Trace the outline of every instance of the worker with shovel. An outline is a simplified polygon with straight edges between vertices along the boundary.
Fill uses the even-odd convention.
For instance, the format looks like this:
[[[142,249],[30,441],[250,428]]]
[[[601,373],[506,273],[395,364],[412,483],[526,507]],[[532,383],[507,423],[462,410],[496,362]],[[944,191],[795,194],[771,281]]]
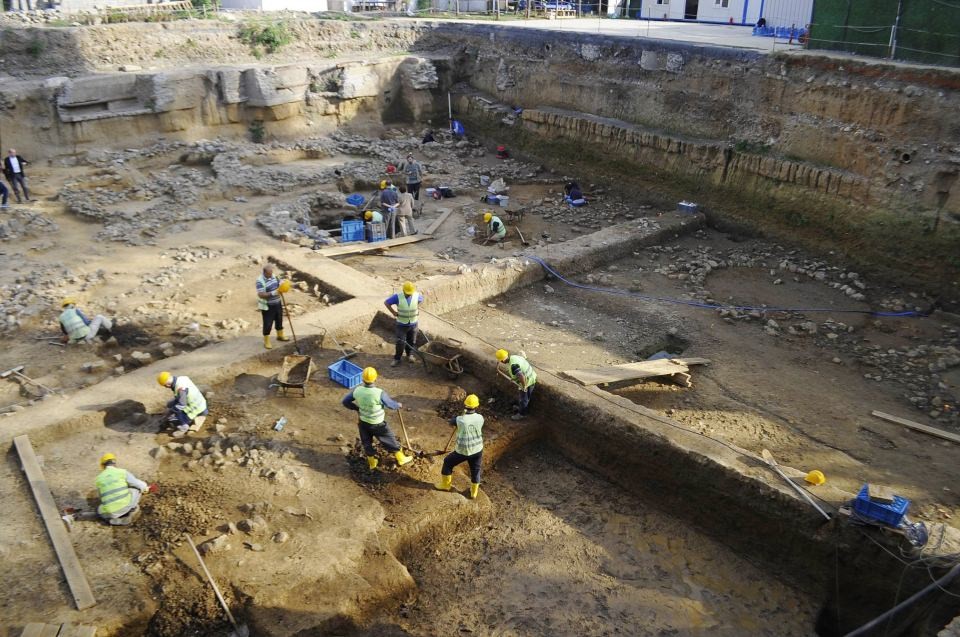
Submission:
[[[484,213],[483,218],[484,222],[487,226],[488,236],[484,243],[486,243],[492,240],[499,242],[501,242],[506,236],[507,229],[499,217],[488,211]]]
[[[156,485],[149,485],[136,477],[131,473],[116,466],[116,456],[111,453],[105,453],[100,460],[101,471],[94,482],[99,494],[100,503],[97,510],[98,515],[112,525],[124,526],[129,525],[135,520],[139,511],[139,501],[144,492],[156,493],[157,489]]]
[[[263,266],[262,273],[256,281],[256,288],[258,300],[258,309],[262,315],[263,328],[262,329],[264,348],[271,349],[270,336],[273,327],[277,328],[277,341],[289,341],[284,333],[283,322],[283,307],[281,295],[289,290],[291,286],[290,282],[274,276],[273,264],[267,263]]]
[[[517,355],[510,355],[505,349],[498,349],[495,355],[498,362],[497,368],[498,372],[516,385],[519,390],[518,401],[515,407],[516,413],[511,416],[512,420],[521,420],[528,414],[529,405],[537,379],[536,373],[532,366],[524,357]],[[507,373],[503,372],[501,366],[506,366]]]
[[[177,424],[177,432],[182,435],[189,431],[198,431],[202,426],[208,411],[206,399],[189,377],[185,376],[173,376],[169,371],[164,371],[157,375],[157,383],[173,391],[174,398],[167,403],[168,412],[167,417],[168,421]]]
[[[406,355],[408,362],[414,362],[413,350],[415,350],[418,333],[419,305],[425,301],[423,295],[417,291],[415,285],[409,281],[405,281],[400,292],[386,299],[384,304],[388,311],[396,318],[395,331],[396,344],[394,360],[391,364],[392,367],[400,366],[402,355]]]
[[[101,315],[97,315],[90,319],[83,314],[76,306],[77,302],[73,297],[64,298],[61,304],[62,311],[59,317],[59,321],[63,335],[60,340],[65,343],[92,343],[96,337],[100,337],[101,341],[105,342],[113,336],[111,332],[112,325],[109,319]]]
[[[374,367],[366,367],[362,373],[362,385],[355,388],[342,399],[343,407],[359,412],[358,426],[360,439],[367,459],[369,468],[374,471],[378,465],[378,460],[373,443],[374,438],[378,439],[383,446],[395,456],[398,466],[403,466],[412,461],[413,457],[405,455],[395,435],[385,421],[385,409],[400,410],[403,403],[396,402],[383,389],[373,386],[379,374]]]
[[[440,482],[435,484],[436,489],[450,491],[452,484],[452,472],[456,466],[464,462],[469,464],[471,477],[470,498],[475,500],[479,492],[483,446],[482,429],[485,419],[476,411],[479,406],[479,400],[476,395],[472,394],[467,396],[464,402],[465,412],[461,415],[451,419],[450,424],[456,427],[456,445],[453,452],[445,457],[442,466]]]

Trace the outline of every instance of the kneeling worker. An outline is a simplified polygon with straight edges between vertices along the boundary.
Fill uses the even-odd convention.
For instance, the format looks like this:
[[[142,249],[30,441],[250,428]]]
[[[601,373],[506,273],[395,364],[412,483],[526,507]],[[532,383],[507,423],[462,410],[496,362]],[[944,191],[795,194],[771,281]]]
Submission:
[[[208,411],[206,399],[189,377],[185,376],[173,376],[169,371],[163,371],[157,377],[157,381],[161,386],[171,389],[175,397],[167,403],[168,413],[168,421],[178,423],[177,431],[184,432],[189,430],[196,431],[202,426]]]
[[[519,390],[518,401],[516,408],[517,412],[512,416],[512,420],[520,420],[527,415],[530,401],[537,379],[536,372],[524,357],[517,355],[510,355],[504,348],[495,352],[499,370],[501,365],[506,364],[508,378],[516,384]]]
[[[466,461],[469,465],[471,477],[470,498],[475,500],[479,491],[481,471],[483,446],[482,429],[484,422],[484,417],[476,412],[480,402],[476,395],[472,394],[467,396],[464,402],[465,410],[464,414],[451,419],[450,424],[456,426],[456,445],[454,451],[444,458],[441,473],[441,481],[434,486],[439,490],[450,491],[452,484],[452,474],[454,467]]]
[[[364,211],[364,218],[367,222],[376,223],[383,223],[383,216],[381,212],[370,210]]]
[[[156,485],[149,485],[136,477],[131,473],[116,466],[116,456],[110,452],[101,457],[100,462],[101,473],[97,476],[95,483],[99,496],[100,503],[97,510],[98,515],[112,525],[128,525],[132,523],[139,509],[138,503],[142,495],[147,492],[156,492]]]
[[[358,426],[360,439],[366,455],[369,467],[372,471],[379,465],[372,439],[376,437],[388,451],[393,453],[399,467],[407,464],[414,459],[405,455],[395,435],[385,422],[385,408],[395,410],[402,408],[402,404],[393,400],[384,390],[373,385],[379,375],[374,367],[366,367],[362,374],[363,385],[355,388],[342,399],[343,407],[360,412]]]
[[[488,236],[484,243],[491,240],[502,241],[506,236],[506,227],[501,220],[490,212],[486,212],[483,217],[484,223],[487,224]]]
[[[113,337],[111,332],[112,326],[111,321],[102,315],[96,315],[92,320],[88,318],[76,306],[76,299],[69,297],[63,300],[61,304],[62,311],[59,317],[59,321],[63,335],[60,340],[65,343],[92,343],[97,336],[104,342]]]

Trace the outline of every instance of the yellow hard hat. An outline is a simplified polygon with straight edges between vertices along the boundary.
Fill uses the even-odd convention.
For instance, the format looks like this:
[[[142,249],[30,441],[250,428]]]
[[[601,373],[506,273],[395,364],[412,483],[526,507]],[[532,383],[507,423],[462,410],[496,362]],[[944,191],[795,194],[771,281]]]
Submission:
[[[68,297],[63,299],[61,303],[61,307],[65,307],[69,305],[74,305],[78,302],[75,298],[71,297]]]
[[[805,481],[810,484],[816,486],[822,485],[826,482],[826,478],[824,474],[819,470],[811,470],[805,477]]]
[[[387,186],[387,182],[386,180],[382,180],[380,183],[380,188],[381,190],[386,188]]]
[[[493,217],[492,213],[488,212],[487,212],[483,214],[483,219],[485,223],[489,223]]]
[[[288,280],[284,280],[280,282],[278,288],[278,292],[282,294],[289,292],[292,287],[292,283]]]
[[[172,375],[169,371],[164,371],[159,373],[157,377],[157,382],[162,386],[166,386],[168,382],[172,379]]]
[[[368,383],[373,383],[378,378],[378,373],[376,369],[372,367],[366,367],[362,373],[362,378],[363,382]]]
[[[464,406],[469,409],[476,409],[479,405],[479,398],[475,394],[471,394],[466,397],[464,402]]]
[[[503,349],[496,350],[495,356],[498,361],[502,362],[508,359],[509,355],[507,351]]]
[[[367,220],[371,220],[373,217],[373,212],[369,210],[364,212],[364,218]]]
[[[112,453],[106,453],[100,458],[99,463],[101,469],[103,469],[107,463],[112,461],[116,461],[116,456]]]
[[[402,290],[405,295],[411,295],[416,292],[416,288],[414,284],[409,281],[403,282]]]

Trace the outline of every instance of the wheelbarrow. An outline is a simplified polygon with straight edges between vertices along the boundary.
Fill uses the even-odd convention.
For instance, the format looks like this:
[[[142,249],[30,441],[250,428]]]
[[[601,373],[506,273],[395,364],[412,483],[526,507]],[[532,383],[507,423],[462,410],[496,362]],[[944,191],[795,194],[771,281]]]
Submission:
[[[301,396],[306,397],[305,388],[308,381],[315,368],[310,356],[297,354],[295,355],[289,355],[284,357],[282,367],[274,384],[279,388],[279,392],[286,396],[286,391],[292,389],[301,391]]]
[[[413,350],[420,359],[429,374],[432,367],[442,367],[451,379],[457,379],[464,371],[459,359],[461,355],[459,351],[464,344],[456,339],[445,339],[441,341],[432,341],[425,333],[420,332],[424,342]]]

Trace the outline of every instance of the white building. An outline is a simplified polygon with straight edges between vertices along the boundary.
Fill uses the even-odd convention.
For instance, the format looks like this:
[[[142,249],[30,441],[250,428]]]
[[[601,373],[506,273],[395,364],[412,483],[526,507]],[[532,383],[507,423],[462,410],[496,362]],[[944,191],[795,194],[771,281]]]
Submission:
[[[761,16],[766,18],[768,26],[775,27],[779,26],[788,27],[795,25],[800,29],[810,22],[813,8],[813,0],[643,0],[641,16],[656,19],[681,20],[695,20],[704,22],[731,23],[739,25],[754,25]]]
[[[220,6],[224,9],[264,11],[280,11],[284,10],[310,12],[328,11],[328,4],[327,0],[221,0]]]

